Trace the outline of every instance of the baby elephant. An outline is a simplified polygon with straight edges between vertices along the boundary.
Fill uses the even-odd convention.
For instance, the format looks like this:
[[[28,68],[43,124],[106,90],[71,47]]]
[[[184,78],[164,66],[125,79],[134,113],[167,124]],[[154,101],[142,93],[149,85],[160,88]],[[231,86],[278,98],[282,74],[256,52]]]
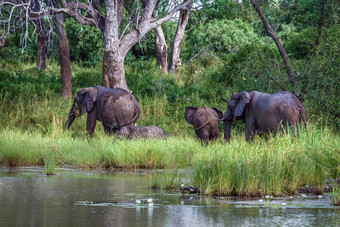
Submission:
[[[218,120],[216,119],[221,119],[219,118],[223,117],[223,113],[219,110],[215,108],[210,108],[204,107],[200,108],[192,107],[186,107],[185,114],[185,118],[188,123],[193,125],[197,136],[202,140],[206,142],[208,142],[208,140],[213,140],[217,138],[219,134],[218,124]]]
[[[155,125],[151,125],[151,126],[144,127],[134,126],[126,126],[120,129],[117,135],[116,134],[116,138],[120,139],[123,138],[129,139],[140,138],[164,138],[167,136],[166,135],[163,130],[159,127]]]

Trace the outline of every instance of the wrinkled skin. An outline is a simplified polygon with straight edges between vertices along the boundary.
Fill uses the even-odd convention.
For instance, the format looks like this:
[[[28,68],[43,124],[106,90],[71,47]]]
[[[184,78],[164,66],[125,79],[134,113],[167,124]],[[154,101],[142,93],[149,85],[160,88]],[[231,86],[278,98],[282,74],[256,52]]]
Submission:
[[[306,113],[300,101],[292,94],[288,92],[281,91],[273,94],[263,93],[255,91],[249,93],[244,91],[238,93],[234,93],[228,102],[228,107],[223,117],[224,135],[225,140],[230,141],[230,131],[231,123],[237,120],[241,120],[242,119],[245,124],[245,136],[247,141],[249,141],[253,138],[254,134],[273,132],[288,126],[295,131],[299,123],[303,122],[304,126],[306,126]]]
[[[214,139],[218,138],[219,134],[218,125],[218,119],[222,118],[223,114],[222,112],[215,108],[210,108],[204,107],[200,108],[192,107],[186,107],[185,114],[185,118],[188,123],[193,125],[196,133],[197,137],[201,139],[202,141],[207,142],[210,140],[214,140]]]
[[[159,127],[155,125],[151,125],[151,126],[144,127],[134,126],[126,126],[120,129],[116,136],[117,139],[121,139],[124,138],[128,139],[143,138],[166,138],[166,135],[163,130]]]
[[[97,120],[103,123],[105,134],[111,134],[111,131],[115,132],[125,126],[130,126],[135,125],[140,113],[140,109],[136,99],[132,94],[125,90],[119,88],[113,89],[100,86],[80,89],[75,95],[73,104],[71,108],[69,116],[63,129],[69,128],[77,116],[87,113],[87,124],[86,128],[89,135],[92,135],[95,129],[96,123]]]

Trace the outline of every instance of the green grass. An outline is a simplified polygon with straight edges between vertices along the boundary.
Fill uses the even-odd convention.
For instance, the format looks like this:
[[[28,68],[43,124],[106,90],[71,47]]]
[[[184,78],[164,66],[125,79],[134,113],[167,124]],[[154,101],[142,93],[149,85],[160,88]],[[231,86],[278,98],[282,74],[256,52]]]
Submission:
[[[330,198],[331,196],[331,199],[332,205],[339,206],[340,206],[340,185],[335,184],[333,187],[332,192]]]
[[[195,185],[199,185],[200,189],[205,194],[232,195],[246,196],[269,195],[280,196],[294,194],[297,188],[303,184],[314,185],[316,189],[315,193],[322,193],[323,189],[323,184],[326,179],[333,179],[340,176],[340,138],[331,133],[327,128],[319,128],[315,126],[309,126],[307,130],[298,135],[286,134],[282,134],[266,139],[256,138],[252,143],[244,143],[237,139],[232,140],[230,144],[219,147],[210,146],[205,153],[198,154],[193,162],[193,181]]]
[[[277,196],[294,194],[297,188],[303,184],[314,185],[317,192],[322,193],[324,182],[328,179],[334,179],[340,176],[340,138],[332,134],[328,128],[318,128],[312,125],[298,135],[284,133],[264,139],[257,137],[250,144],[245,141],[242,133],[233,133],[231,143],[224,142],[222,136],[214,143],[203,145],[194,136],[171,136],[164,140],[116,140],[101,133],[91,138],[74,138],[67,132],[60,132],[59,134],[45,135],[35,132],[23,132],[19,130],[3,130],[0,134],[0,164],[13,166],[24,165],[44,165],[48,173],[51,164],[52,173],[56,165],[73,165],[84,168],[120,168],[133,169],[137,168],[154,169],[169,169],[188,168],[192,169],[192,184],[199,187],[202,193],[210,195],[234,195],[245,196],[272,195]],[[178,181],[175,173],[168,176],[163,176],[154,182],[155,187],[169,188]]]

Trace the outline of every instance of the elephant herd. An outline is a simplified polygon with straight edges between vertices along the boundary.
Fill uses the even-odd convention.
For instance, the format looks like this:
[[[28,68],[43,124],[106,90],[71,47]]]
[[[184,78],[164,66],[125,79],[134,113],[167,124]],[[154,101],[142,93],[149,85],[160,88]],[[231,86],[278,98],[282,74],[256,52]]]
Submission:
[[[306,113],[300,101],[291,93],[282,91],[273,94],[263,93],[255,91],[249,92],[243,91],[239,93],[234,93],[229,100],[220,99],[228,104],[226,112],[223,114],[219,109],[203,107],[199,108],[193,107],[186,107],[185,112],[185,118],[187,122],[193,126],[198,138],[205,142],[216,139],[219,135],[218,122],[223,120],[224,135],[224,139],[230,141],[231,123],[237,120],[242,120],[245,124],[245,136],[247,141],[251,140],[255,134],[273,132],[288,127],[295,130],[301,122],[306,127]],[[165,138],[166,135],[162,129],[154,125],[145,127],[134,126],[140,114],[140,109],[136,98],[129,92],[123,89],[117,88],[107,88],[100,86],[85,88],[79,90],[74,97],[74,101],[64,128],[69,128],[77,116],[87,113],[87,119],[86,128],[89,135],[93,134],[97,120],[103,123],[105,134],[117,133],[116,138],[125,138],[129,139],[138,138]]]

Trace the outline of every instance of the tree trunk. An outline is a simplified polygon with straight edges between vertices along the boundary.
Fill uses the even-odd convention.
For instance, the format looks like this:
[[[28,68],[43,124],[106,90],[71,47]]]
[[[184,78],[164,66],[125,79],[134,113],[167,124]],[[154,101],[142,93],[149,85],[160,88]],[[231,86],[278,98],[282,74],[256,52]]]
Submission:
[[[58,49],[60,57],[61,75],[61,80],[62,84],[61,91],[62,97],[66,98],[70,98],[72,95],[72,91],[71,70],[71,66],[69,52],[69,45],[66,33],[65,34],[64,25],[63,14],[56,14],[54,18],[54,22],[56,30],[56,34],[58,39]]]
[[[306,60],[306,62],[305,64],[309,62],[309,61],[315,53],[317,48],[319,45],[321,34],[322,33],[323,21],[327,0],[323,0],[322,5],[322,9],[321,14],[319,19],[318,28],[317,34],[314,47],[309,54]]]
[[[275,43],[278,48],[280,54],[284,62],[285,67],[289,78],[290,83],[293,88],[296,88],[297,82],[296,83],[296,78],[293,71],[291,66],[289,60],[288,56],[279,39],[276,35],[274,31],[264,15],[264,14],[261,9],[257,3],[257,0],[250,0],[251,3],[257,12],[261,19],[267,31]]]
[[[167,51],[168,49],[163,31],[161,26],[159,26],[154,29],[155,30],[156,44],[157,60],[157,64],[162,72],[165,73],[167,72]]]
[[[105,9],[106,15],[104,36],[105,48],[103,62],[103,77],[102,79],[104,87],[117,88],[122,88],[128,90],[127,84],[125,78],[124,65],[124,61],[125,55],[120,54],[119,45],[119,31],[120,15],[119,8],[121,4],[117,4],[116,1],[105,0]]]
[[[47,49],[45,43],[47,39],[45,28],[44,29],[43,23],[44,23],[42,19],[40,19],[36,21],[37,30],[38,34],[37,39],[37,50],[38,48],[37,55],[37,66],[38,70],[44,70],[46,67],[46,55]]]
[[[181,65],[180,54],[181,49],[185,31],[185,28],[188,22],[190,11],[191,10],[182,10],[181,9],[176,32],[172,45],[172,49],[171,51],[169,63],[168,70],[173,73],[178,72]]]
[[[118,52],[116,53],[112,51],[107,51],[105,50],[103,62],[103,85],[104,87],[113,88],[121,88],[126,90],[129,91],[125,78],[124,63],[124,58],[120,57]]]

